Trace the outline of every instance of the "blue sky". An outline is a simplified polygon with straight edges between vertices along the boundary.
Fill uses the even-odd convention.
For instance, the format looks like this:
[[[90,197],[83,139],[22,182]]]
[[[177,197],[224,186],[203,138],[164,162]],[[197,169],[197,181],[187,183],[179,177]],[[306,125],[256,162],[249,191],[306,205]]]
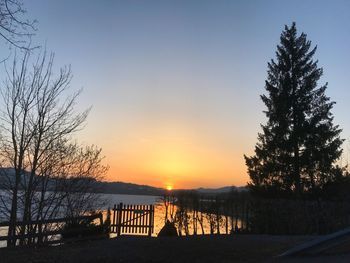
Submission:
[[[265,109],[259,97],[264,91],[267,63],[274,55],[283,26],[296,21],[299,32],[305,32],[318,50],[315,56],[325,71],[321,83],[329,82],[327,93],[337,103],[334,108],[335,122],[343,128],[342,138],[350,139],[350,119],[349,115],[350,51],[350,1],[342,1],[145,1],[69,1],[37,0],[24,2],[28,17],[38,19],[37,32],[33,42],[44,44],[56,54],[56,66],[71,64],[74,76],[72,83],[72,89],[85,88],[76,108],[81,109],[94,105],[86,126],[79,136],[80,141],[101,146],[111,167],[108,179],[160,185],[171,184],[184,187],[205,186],[218,186],[230,184],[243,185],[249,180],[244,163],[243,154],[252,154],[261,123],[266,121],[261,111]],[[154,168],[164,155],[170,155],[163,163],[170,163],[167,169]],[[9,50],[3,49],[0,53],[7,54]],[[162,170],[155,172],[145,167]]]

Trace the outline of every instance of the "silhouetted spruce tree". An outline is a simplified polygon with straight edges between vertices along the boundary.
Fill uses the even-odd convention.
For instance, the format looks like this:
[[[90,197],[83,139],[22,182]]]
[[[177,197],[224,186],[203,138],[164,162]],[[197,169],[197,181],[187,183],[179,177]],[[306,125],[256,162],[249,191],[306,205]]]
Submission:
[[[340,173],[340,168],[334,164],[342,152],[341,146],[343,141],[339,136],[341,130],[337,125],[333,125],[333,116],[330,111],[334,104],[325,94],[327,83],[323,86],[318,87],[317,83],[324,72],[313,59],[317,47],[310,49],[311,41],[307,40],[304,33],[298,36],[295,23],[290,27],[286,26],[280,37],[280,43],[277,47],[276,61],[272,60],[268,65],[268,75],[265,86],[267,92],[260,97],[268,109],[264,112],[268,119],[266,125],[261,125],[263,132],[258,134],[258,142],[255,148],[255,155],[250,157],[244,156],[251,180],[250,187],[254,190],[264,192],[265,194],[276,195],[286,194],[299,196],[303,193],[320,191],[325,184],[334,181]]]

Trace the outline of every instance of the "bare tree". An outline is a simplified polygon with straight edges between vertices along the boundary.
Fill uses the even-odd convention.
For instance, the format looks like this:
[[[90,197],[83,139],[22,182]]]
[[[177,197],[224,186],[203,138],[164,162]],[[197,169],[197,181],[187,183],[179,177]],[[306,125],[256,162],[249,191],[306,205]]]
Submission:
[[[82,215],[88,212],[95,211],[103,205],[103,199],[98,199],[95,192],[96,190],[96,181],[102,180],[104,175],[108,168],[102,164],[103,157],[101,155],[101,148],[97,148],[96,146],[90,146],[82,147],[76,144],[70,144],[68,147],[66,146],[67,151],[64,159],[64,163],[60,164],[56,172],[59,176],[59,180],[62,182],[60,192],[64,195],[65,209],[64,211],[67,217],[74,217]]]
[[[35,209],[31,215],[36,216],[35,221],[40,222],[40,219],[45,219],[65,216],[70,218],[94,212],[104,205],[103,200],[100,195],[95,193],[96,189],[96,182],[102,180],[104,175],[108,168],[102,164],[103,158],[101,155],[101,149],[95,146],[88,146],[82,147],[76,143],[72,143],[68,141],[60,141],[51,148],[41,166],[38,170],[40,171],[35,178],[37,178],[38,189],[41,191],[36,193],[36,200],[32,200],[31,206]],[[51,226],[34,224],[35,225],[28,225],[27,233],[30,232],[35,233],[44,231],[46,227]],[[38,243],[43,242],[39,238]]]
[[[164,223],[169,222],[173,223],[175,219],[175,205],[176,199],[173,193],[174,192],[167,191],[163,193],[163,194],[159,199],[160,206],[164,207],[165,211],[164,216]]]
[[[89,193],[94,184],[105,172],[107,168],[102,165],[101,149],[92,146],[83,148],[76,143],[72,143],[72,134],[81,129],[85,121],[90,109],[80,113],[75,112],[74,107],[80,91],[68,96],[67,94],[71,79],[71,71],[69,67],[61,68],[58,75],[54,78],[53,67],[54,54],[47,55],[45,51],[36,60],[31,67],[29,51],[26,51],[24,57],[19,64],[15,58],[10,72],[8,70],[8,77],[2,95],[5,107],[1,115],[1,142],[0,162],[3,167],[13,167],[15,175],[7,179],[2,187],[8,190],[7,198],[10,198],[11,206],[5,209],[9,215],[8,246],[14,246],[17,241],[13,238],[16,234],[16,226],[17,218],[21,217],[24,222],[55,217],[58,213],[62,213],[62,204],[66,209],[65,213],[72,215],[86,211],[96,198],[92,198],[93,194]],[[19,235],[24,237],[26,233],[41,230],[41,226],[24,224],[20,228]],[[6,201],[2,199],[2,203],[6,208]],[[22,238],[19,242],[24,243],[26,239]],[[6,173],[3,177],[10,177]]]
[[[15,47],[21,49],[29,49],[31,40],[31,38],[36,30],[36,21],[24,18],[26,11],[23,7],[23,2],[19,0],[0,0],[0,35],[6,42]]]

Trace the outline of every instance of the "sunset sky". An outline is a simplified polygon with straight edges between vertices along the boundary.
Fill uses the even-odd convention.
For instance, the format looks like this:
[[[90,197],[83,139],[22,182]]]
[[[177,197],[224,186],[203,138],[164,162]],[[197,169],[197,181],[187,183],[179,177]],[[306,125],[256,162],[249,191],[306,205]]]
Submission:
[[[350,1],[189,1],[106,1],[37,0],[24,2],[28,17],[38,20],[36,35],[32,42],[45,45],[56,54],[55,61],[56,67],[71,64],[73,73],[72,89],[84,88],[77,107],[78,111],[93,106],[85,128],[77,137],[83,143],[101,146],[110,169],[106,179],[110,181],[122,181],[164,187],[170,185],[175,188],[214,187],[229,185],[245,185],[249,180],[242,154],[252,154],[261,123],[266,121],[262,111],[265,107],[258,96],[263,93],[268,61],[274,57],[280,34],[286,24],[297,23],[298,30],[306,33],[314,45],[318,45],[316,56],[324,70],[323,82],[329,82],[328,96],[337,103],[333,110],[335,121],[343,129],[342,138],[349,139],[350,135]],[[345,152],[343,162],[346,162],[349,145],[346,140],[344,146]],[[3,56],[12,51],[1,49]]]

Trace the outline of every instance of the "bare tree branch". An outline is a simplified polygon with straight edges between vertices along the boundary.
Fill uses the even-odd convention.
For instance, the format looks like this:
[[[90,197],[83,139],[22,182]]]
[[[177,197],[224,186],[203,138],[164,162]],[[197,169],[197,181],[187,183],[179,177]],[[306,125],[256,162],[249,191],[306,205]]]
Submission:
[[[3,109],[0,109],[1,114],[0,137],[0,163],[3,167],[11,167],[15,175],[8,175],[8,184],[5,188],[9,194],[10,200],[3,212],[7,212],[10,223],[8,235],[13,237],[19,230],[20,240],[20,245],[39,241],[23,238],[34,231],[40,231],[47,226],[29,224],[17,228],[16,223],[18,219],[25,222],[36,221],[61,214],[72,216],[81,215],[95,208],[99,199],[93,192],[97,180],[101,180],[107,169],[102,163],[101,149],[94,146],[83,147],[76,143],[71,142],[72,134],[81,129],[88,115],[90,109],[77,114],[74,108],[81,91],[75,92],[70,97],[66,95],[70,88],[71,74],[70,67],[63,67],[56,77],[53,71],[54,54],[48,55],[45,50],[30,67],[30,52],[28,49],[21,60],[15,58],[11,70],[7,71],[8,77],[5,88],[2,94],[5,104]],[[14,246],[17,242],[10,238],[7,246]]]
[[[30,50],[34,48],[31,45],[31,37],[35,34],[33,33],[37,30],[36,26],[37,22],[36,20],[30,20],[25,18],[26,11],[23,6],[23,2],[19,0],[0,0],[0,36],[8,43],[13,46],[22,50]]]

